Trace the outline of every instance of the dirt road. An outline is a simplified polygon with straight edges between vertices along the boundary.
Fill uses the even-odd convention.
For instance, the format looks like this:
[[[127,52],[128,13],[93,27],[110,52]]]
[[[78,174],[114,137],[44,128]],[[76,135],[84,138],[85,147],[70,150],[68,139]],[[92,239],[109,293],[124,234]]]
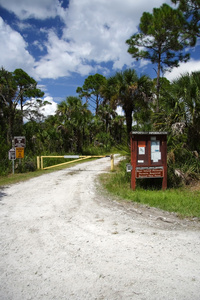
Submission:
[[[133,299],[200,300],[200,227],[198,222],[192,221],[180,220],[174,215],[162,212],[156,209],[118,202],[103,192],[97,181],[97,175],[110,169],[110,158],[104,158],[96,161],[86,162],[71,168],[38,177],[25,182],[6,187],[0,190],[0,234],[1,238],[0,253],[0,300],[50,300],[54,299],[87,300],[128,300]]]

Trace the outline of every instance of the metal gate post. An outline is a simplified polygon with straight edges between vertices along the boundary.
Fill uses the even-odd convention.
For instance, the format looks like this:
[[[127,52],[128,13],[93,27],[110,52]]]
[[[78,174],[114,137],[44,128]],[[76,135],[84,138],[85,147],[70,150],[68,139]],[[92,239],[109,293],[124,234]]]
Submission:
[[[43,156],[41,156],[41,168],[43,171]]]
[[[112,153],[110,157],[111,159],[111,171],[114,171],[114,155]]]
[[[40,169],[40,158],[41,157],[37,156],[37,169]]]

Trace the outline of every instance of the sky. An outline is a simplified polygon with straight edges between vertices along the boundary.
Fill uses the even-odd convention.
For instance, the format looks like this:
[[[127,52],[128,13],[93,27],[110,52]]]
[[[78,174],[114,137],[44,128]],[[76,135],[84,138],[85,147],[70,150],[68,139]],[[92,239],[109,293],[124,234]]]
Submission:
[[[156,74],[151,62],[142,60],[137,63],[127,51],[128,47],[125,41],[137,32],[141,17],[144,11],[152,13],[153,7],[159,7],[164,3],[171,4],[170,0],[102,0],[0,0],[0,66],[11,72],[18,68],[22,69],[37,81],[40,89],[45,92],[44,99],[51,103],[45,110],[46,115],[54,114],[57,104],[64,100],[69,96],[77,96],[76,89],[84,84],[84,80],[90,75],[98,73],[108,77],[127,68],[134,68],[139,76],[146,74],[155,79]],[[173,80],[183,73],[200,70],[200,40],[195,47],[187,50],[192,54],[189,62],[180,64],[179,68],[174,69],[165,75],[169,80]]]

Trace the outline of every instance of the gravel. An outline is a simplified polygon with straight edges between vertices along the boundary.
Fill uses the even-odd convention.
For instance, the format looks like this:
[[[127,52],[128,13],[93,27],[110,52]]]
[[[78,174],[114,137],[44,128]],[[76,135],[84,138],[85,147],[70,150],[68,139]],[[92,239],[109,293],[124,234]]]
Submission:
[[[110,196],[103,190],[98,181],[99,174],[109,171],[110,163],[110,158],[104,158],[94,161],[86,162],[63,170],[51,173],[0,189],[0,258],[0,300],[50,300],[54,299],[91,300],[118,300],[140,299],[149,300],[162,299],[199,300],[200,290],[200,223],[196,220],[180,220],[176,215],[153,208],[118,200]],[[115,163],[119,161],[120,157],[115,157]]]

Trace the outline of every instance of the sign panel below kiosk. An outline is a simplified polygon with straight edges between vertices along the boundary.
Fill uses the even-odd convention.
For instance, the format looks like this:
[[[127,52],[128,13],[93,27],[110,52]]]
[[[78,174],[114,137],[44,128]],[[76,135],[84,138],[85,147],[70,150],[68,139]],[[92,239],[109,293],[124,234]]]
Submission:
[[[163,171],[163,167],[151,168],[153,167],[147,168],[138,168],[140,167],[136,168],[136,178],[162,178],[164,176]]]

